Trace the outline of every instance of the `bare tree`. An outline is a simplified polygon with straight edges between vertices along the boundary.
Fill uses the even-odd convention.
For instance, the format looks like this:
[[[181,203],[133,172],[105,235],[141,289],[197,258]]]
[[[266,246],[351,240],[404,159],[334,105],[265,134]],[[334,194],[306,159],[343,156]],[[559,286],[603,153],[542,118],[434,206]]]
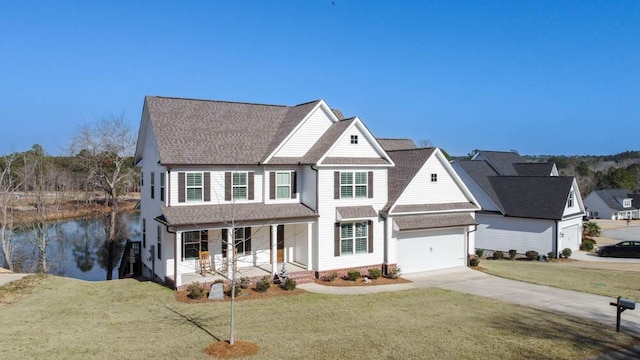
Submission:
[[[0,215],[1,219],[0,230],[0,240],[2,244],[2,248],[4,259],[10,271],[15,271],[13,260],[14,245],[12,241],[14,222],[14,217],[13,208],[14,200],[17,195],[17,191],[23,183],[20,178],[16,176],[13,166],[18,158],[17,153],[0,158],[2,168],[0,172]]]
[[[122,194],[124,186],[129,178],[133,175],[131,171],[126,170],[126,162],[131,160],[135,147],[136,140],[131,128],[124,120],[124,115],[101,119],[93,123],[82,125],[72,139],[71,152],[79,158],[80,164],[89,174],[88,178],[91,182],[91,188],[105,193],[105,206],[111,206],[107,228],[107,264],[114,264],[115,244],[118,234],[117,216],[118,212],[118,202]],[[107,279],[112,280],[112,269],[107,269]]]

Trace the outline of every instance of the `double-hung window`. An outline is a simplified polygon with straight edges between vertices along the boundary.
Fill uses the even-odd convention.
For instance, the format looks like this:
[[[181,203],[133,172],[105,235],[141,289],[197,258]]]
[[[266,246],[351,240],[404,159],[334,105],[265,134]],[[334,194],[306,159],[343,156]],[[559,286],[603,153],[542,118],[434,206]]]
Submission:
[[[569,208],[573,207],[574,201],[574,193],[572,190],[569,194],[568,202],[567,203],[567,207]]]
[[[366,253],[368,251],[367,247],[368,241],[368,226],[367,222],[358,222],[354,223],[344,223],[339,225],[341,226],[340,233],[340,237],[341,255],[362,253]]]
[[[195,201],[203,201],[203,173],[186,173],[186,198],[188,202]]]
[[[151,199],[154,199],[155,195],[155,173],[153,172],[151,172],[150,189],[150,195]]]
[[[199,259],[199,251],[208,251],[208,233],[205,229],[201,231],[194,231],[184,232],[182,235],[182,244],[183,248],[182,257],[182,261],[186,260]]]
[[[368,184],[368,172],[340,172],[340,192],[341,198],[366,198],[368,194],[367,188]]]
[[[163,201],[165,200],[165,173],[163,172],[161,173],[160,174],[160,200]]]
[[[235,246],[234,246],[238,256],[242,256],[247,255],[251,252],[251,227],[239,227],[234,229],[234,236]],[[222,249],[223,257],[227,257],[227,248],[228,244],[227,241],[228,231],[227,229],[222,229]]]
[[[291,198],[291,172],[276,172],[276,199],[287,199]]]
[[[232,192],[234,200],[247,200],[248,196],[248,189],[247,172],[234,172],[232,175]]]

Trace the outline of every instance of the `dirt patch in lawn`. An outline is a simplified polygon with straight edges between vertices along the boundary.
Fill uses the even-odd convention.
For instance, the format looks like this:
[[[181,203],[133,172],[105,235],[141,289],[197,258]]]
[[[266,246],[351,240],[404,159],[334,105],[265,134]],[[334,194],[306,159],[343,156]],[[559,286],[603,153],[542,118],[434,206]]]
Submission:
[[[315,279],[314,282],[319,285],[344,287],[349,286],[371,286],[392,284],[409,283],[412,281],[402,278],[393,279],[384,277],[380,277],[376,279],[371,279],[370,282],[365,282],[364,278],[360,278],[355,281],[348,280],[343,278],[338,277],[330,281],[323,280],[319,279]]]
[[[276,285],[272,285],[264,292],[260,292],[254,289],[256,288],[243,289],[236,295],[235,300],[240,301],[262,299],[266,299],[275,297],[299,295],[307,292],[303,289],[285,290]],[[213,302],[230,301],[231,299],[229,291],[226,288],[224,294],[224,299],[220,300],[212,300],[208,299],[208,292],[200,299],[193,299],[188,296],[188,291],[176,291],[176,300],[187,303],[202,303]]]
[[[210,344],[204,351],[214,359],[223,359],[255,355],[258,351],[258,345],[248,342],[235,340],[234,345],[230,345],[229,341],[220,341]]]

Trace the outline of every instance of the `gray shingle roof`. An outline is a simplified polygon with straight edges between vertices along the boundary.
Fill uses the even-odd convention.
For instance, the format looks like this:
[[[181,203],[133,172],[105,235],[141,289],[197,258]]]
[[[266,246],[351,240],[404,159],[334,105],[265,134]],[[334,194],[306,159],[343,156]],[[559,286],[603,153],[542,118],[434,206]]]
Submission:
[[[258,223],[270,224],[285,220],[301,220],[306,219],[313,220],[319,216],[311,209],[300,203],[285,204],[244,203],[244,204],[204,205],[180,206],[164,207],[160,210],[169,226],[188,226],[192,225],[196,227],[203,225],[218,226],[230,226],[233,220],[237,226]]]
[[[396,166],[388,170],[388,201],[383,210],[389,210],[427,160],[434,152],[435,148],[423,148],[420,149],[388,151],[387,152]]]
[[[410,139],[398,139],[380,138],[376,139],[383,149],[386,151],[405,150],[416,149],[417,147],[414,142]]]
[[[500,201],[489,180],[489,176],[496,176],[497,172],[484,161],[472,160],[458,160],[457,162],[463,169],[491,199],[498,207],[502,207]]]
[[[547,176],[491,176],[489,180],[499,199],[506,216],[558,220],[562,219],[568,197],[573,181],[573,177]]]
[[[544,163],[514,163],[513,166],[517,172],[518,175],[523,176],[550,176],[553,169],[554,164],[546,162]]]
[[[636,209],[640,208],[640,204],[636,203],[634,198],[632,194],[627,190],[621,189],[606,189],[602,190],[596,190],[594,191],[610,208],[619,211],[628,210],[631,208],[623,208],[623,199],[632,198],[632,208]]]
[[[473,211],[479,210],[477,206],[469,202],[462,202],[458,203],[452,203],[430,204],[420,204],[398,205],[393,209],[392,214],[404,213],[425,212],[431,212],[446,211],[455,210],[460,211],[464,210]]]
[[[167,164],[256,164],[263,161],[318,102],[316,101],[291,107],[287,106],[242,103],[147,96],[145,102],[150,118],[149,126],[153,129],[161,162]]]
[[[500,174],[498,175],[507,175],[509,176],[518,175],[518,173],[512,164],[517,163],[523,163],[524,159],[516,152],[492,151],[484,151],[478,151],[487,158],[490,166]]]
[[[356,219],[368,218],[377,217],[377,213],[373,207],[374,206],[368,205],[370,206],[359,206],[341,207],[337,207],[336,209],[340,216],[341,220]]]
[[[430,229],[455,227],[471,225],[475,224],[475,220],[468,214],[442,214],[440,215],[423,215],[409,216],[395,217],[394,220],[400,231],[409,230]]]
[[[355,118],[351,118],[349,119],[341,120],[331,125],[327,130],[309,150],[300,161],[306,164],[315,164],[330,148],[346,130],[355,120]]]

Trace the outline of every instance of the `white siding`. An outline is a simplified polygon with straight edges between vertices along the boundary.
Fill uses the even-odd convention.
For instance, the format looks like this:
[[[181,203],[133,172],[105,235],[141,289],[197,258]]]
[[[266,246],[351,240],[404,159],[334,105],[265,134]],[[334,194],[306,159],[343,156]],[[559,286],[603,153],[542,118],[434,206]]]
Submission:
[[[437,156],[431,156],[417,174],[401,195],[396,202],[397,205],[416,204],[436,204],[454,202],[466,202],[470,201],[455,181]],[[431,179],[431,174],[437,174],[437,181],[432,183]]]
[[[579,199],[580,195],[579,191],[573,187],[572,187],[570,191],[573,195],[573,200],[571,206],[569,206],[569,195],[565,204],[565,208],[563,214],[563,216],[572,215],[574,215],[583,211],[580,207],[580,202],[581,200]]]
[[[507,251],[511,249],[515,249],[520,253],[524,253],[529,250],[534,250],[541,254],[546,255],[549,251],[554,251],[555,235],[555,222],[551,220],[528,219],[522,218],[510,218],[497,215],[477,214],[476,219],[479,224],[476,234],[476,248],[495,250]]]
[[[598,218],[605,219],[612,219],[615,213],[594,191],[585,198],[584,203],[589,213],[596,212],[598,213]]]
[[[348,157],[371,158],[380,158],[381,155],[370,141],[368,137],[361,129],[357,123],[356,123],[338,139],[336,143],[327,156],[330,157]],[[354,135],[358,137],[357,144],[351,144],[351,136]]]
[[[333,122],[330,117],[325,111],[323,107],[318,107],[292,135],[284,145],[279,150],[273,157],[300,157],[306,154],[309,149],[314,145],[322,134],[331,126]]]
[[[314,270],[321,271],[378,264],[383,263],[384,251],[384,223],[377,218],[373,219],[374,247],[374,253],[357,254],[334,257],[334,230],[336,219],[336,206],[353,206],[372,205],[377,212],[387,203],[387,168],[358,168],[357,171],[374,171],[374,198],[342,199],[334,200],[334,171],[349,171],[354,169],[336,168],[321,168],[318,173],[319,177],[319,204],[318,209],[320,216],[318,220],[318,244],[317,248],[318,260],[313,262]]]
[[[581,215],[573,218],[563,220],[558,223],[559,232],[558,235],[559,242],[557,252],[561,251],[565,248],[569,248],[574,251],[579,249],[581,241],[582,227],[582,220]]]
[[[288,250],[287,258],[289,262],[295,262],[304,265],[308,264],[307,225],[305,224],[294,224],[292,225],[285,226],[285,246]]]
[[[298,174],[298,180],[299,186],[298,190],[300,202],[304,204],[310,208],[315,210],[317,207],[316,200],[317,172],[309,167],[304,167]]]
[[[462,168],[455,160],[451,164],[454,169],[463,182],[478,202],[480,207],[484,210],[489,211],[500,211],[500,210],[487,194],[480,187]]]

